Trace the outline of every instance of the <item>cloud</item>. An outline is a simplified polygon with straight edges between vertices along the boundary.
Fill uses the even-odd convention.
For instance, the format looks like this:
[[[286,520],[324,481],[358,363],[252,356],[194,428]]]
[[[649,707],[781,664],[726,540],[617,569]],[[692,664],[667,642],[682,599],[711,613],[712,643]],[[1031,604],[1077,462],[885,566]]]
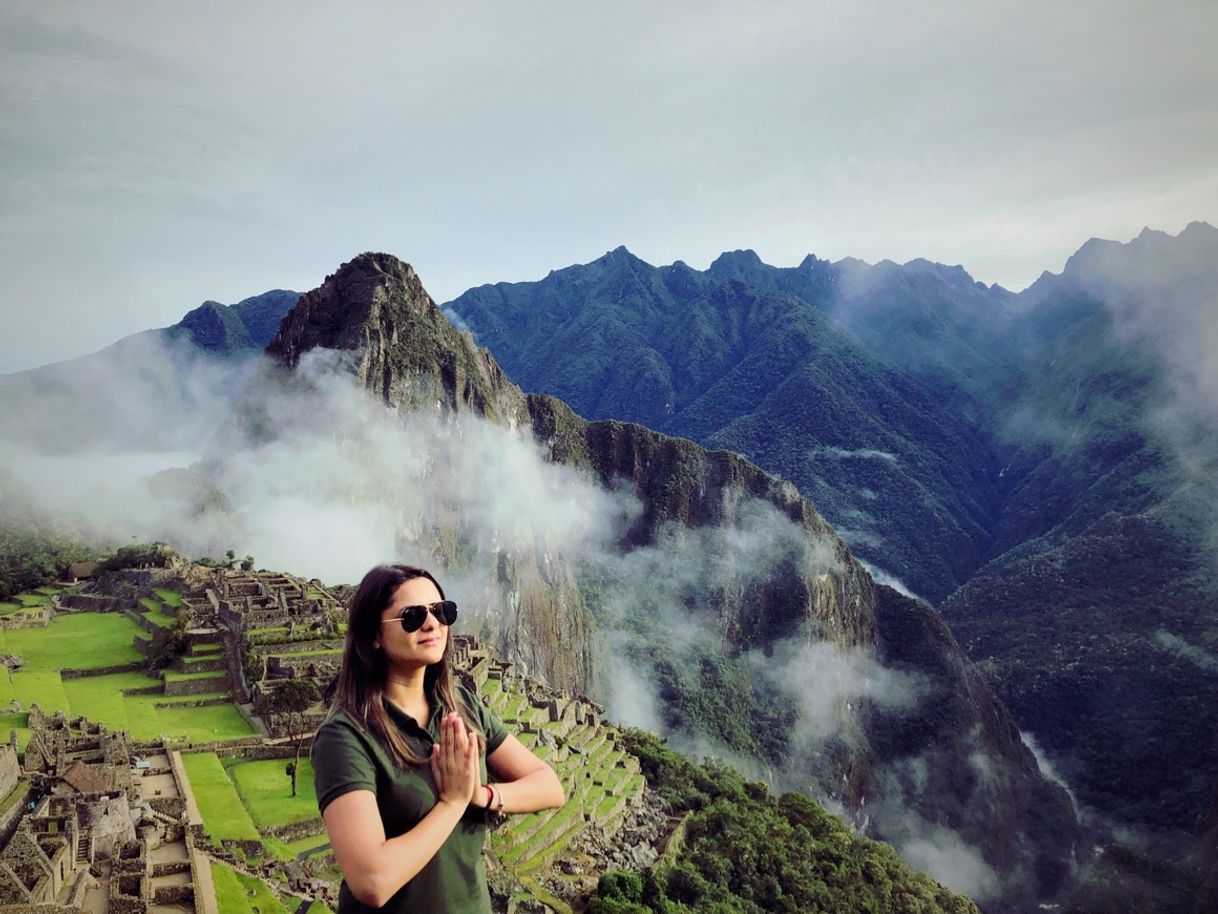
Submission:
[[[500,559],[534,564],[543,578],[566,567],[583,583],[598,633],[597,648],[610,691],[602,697],[618,719],[664,731],[682,751],[726,759],[753,777],[813,793],[831,808],[844,810],[842,786],[794,764],[840,744],[860,749],[859,723],[868,708],[900,709],[914,706],[926,687],[917,676],[886,669],[866,649],[846,649],[824,640],[823,619],[844,569],[837,539],[810,534],[770,502],[728,491],[719,526],[692,528],[665,523],[649,545],[623,552],[620,543],[643,509],[632,492],[602,486],[588,474],[548,461],[527,430],[510,430],[469,414],[397,413],[352,383],[349,354],[312,349],[290,377],[264,364],[225,422],[189,467],[156,486],[138,478],[140,472],[187,453],[137,451],[121,456],[83,452],[70,458],[30,458],[21,465],[24,480],[50,505],[65,468],[84,482],[65,501],[116,542],[155,536],[191,554],[254,554],[257,564],[335,583],[354,583],[376,562],[397,559],[435,567],[462,608],[467,630],[497,632],[509,627],[519,607],[500,585]],[[699,671],[705,658],[721,659],[748,689],[782,702],[794,712],[787,760],[773,769],[690,722],[673,727],[646,648],[658,646],[679,671]],[[940,830],[900,826],[910,860],[975,891],[985,886],[984,871],[962,845]],[[810,585],[805,598],[783,607],[781,593],[769,595],[790,617],[761,620],[749,598],[793,574]],[[132,407],[115,415],[131,418],[160,397],[159,375],[125,377],[110,393]],[[791,637],[731,659],[740,626],[786,626]],[[868,798],[875,819],[905,824],[913,814],[883,798]],[[195,420],[169,413],[160,432],[173,438]]]
[[[1158,629],[1154,635],[1155,642],[1165,649],[1189,661],[1206,670],[1218,670],[1218,659],[1208,652],[1163,629]]]
[[[859,562],[877,583],[891,587],[907,597],[919,600],[929,605],[933,604],[916,594],[894,575],[874,565],[863,559],[856,557]],[[843,536],[849,543],[855,541]]]
[[[907,823],[903,830],[889,839],[906,862],[925,871],[942,884],[975,900],[982,901],[992,896],[999,890],[1001,883],[995,871],[987,865],[976,850],[963,842],[958,833],[944,827],[923,822],[919,824]]]
[[[883,460],[894,464],[898,462],[897,455],[884,451],[872,449],[865,449],[849,450],[834,446],[819,446],[810,451],[810,457],[823,457],[834,460],[849,460],[853,459],[876,460]]]

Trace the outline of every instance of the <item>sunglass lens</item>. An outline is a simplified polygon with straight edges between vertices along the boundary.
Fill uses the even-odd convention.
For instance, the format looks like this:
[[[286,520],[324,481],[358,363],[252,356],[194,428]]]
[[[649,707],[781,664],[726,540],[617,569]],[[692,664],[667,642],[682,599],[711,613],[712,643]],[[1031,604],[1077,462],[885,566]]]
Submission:
[[[457,619],[457,606],[455,602],[446,600],[435,603],[431,606],[414,605],[404,608],[401,613],[401,621],[403,629],[408,632],[414,632],[421,628],[428,612],[430,610],[441,624],[450,625]]]
[[[419,605],[413,605],[403,609],[401,615],[401,621],[403,629],[408,632],[413,632],[422,627],[427,613],[427,607]]]

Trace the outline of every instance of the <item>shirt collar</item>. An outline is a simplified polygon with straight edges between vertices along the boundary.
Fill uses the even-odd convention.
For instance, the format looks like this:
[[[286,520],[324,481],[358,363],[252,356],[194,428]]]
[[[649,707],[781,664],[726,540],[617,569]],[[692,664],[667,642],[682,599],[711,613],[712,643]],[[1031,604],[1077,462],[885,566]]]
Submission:
[[[391,718],[401,727],[408,732],[417,734],[424,733],[434,740],[438,738],[443,715],[443,708],[433,695],[431,700],[432,708],[432,714],[430,720],[425,728],[419,725],[415,718],[393,703],[387,696],[383,696],[383,703]]]

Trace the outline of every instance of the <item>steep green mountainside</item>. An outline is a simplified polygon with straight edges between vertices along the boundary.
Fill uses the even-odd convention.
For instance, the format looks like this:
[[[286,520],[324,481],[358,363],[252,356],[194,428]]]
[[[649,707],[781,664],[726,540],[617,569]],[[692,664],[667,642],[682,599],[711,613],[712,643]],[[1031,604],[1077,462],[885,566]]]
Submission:
[[[1218,231],[1197,224],[1174,239],[1149,231],[1125,246],[1093,241],[1072,258],[1061,276],[1047,276],[1025,294],[1020,343],[1031,353],[1021,398],[998,419],[1014,442],[1003,475],[1005,504],[995,534],[995,557],[940,608],[969,654],[981,664],[1020,720],[1051,748],[1082,802],[1120,819],[1169,829],[1191,820],[1213,784],[1214,733],[1218,731],[1218,570],[1213,551],[1218,513],[1218,426],[1210,398],[1218,387],[1205,378],[1215,338],[1210,307],[1218,285]]]
[[[831,797],[877,835],[891,829],[915,855],[929,834],[950,836],[981,877],[974,884],[998,909],[1050,896],[1062,882],[1078,836],[1066,794],[1043,777],[1007,711],[973,673],[951,636],[925,605],[877,587],[816,509],[789,484],[728,451],[715,451],[629,423],[585,420],[552,396],[526,395],[507,379],[494,358],[446,321],[409,266],[385,254],[362,254],[300,299],[267,352],[275,362],[247,385],[209,463],[221,485],[223,460],[245,447],[270,448],[282,437],[299,447],[302,424],[359,448],[368,423],[342,424],[353,404],[334,412],[315,397],[344,377],[404,421],[422,412],[443,422],[424,434],[453,434],[469,440],[487,420],[525,437],[552,463],[632,504],[605,555],[587,556],[538,528],[532,541],[519,540],[529,516],[512,518],[514,541],[497,531],[490,539],[446,492],[448,467],[437,459],[427,481],[433,501],[409,526],[426,532],[427,562],[479,593],[485,626],[476,633],[507,658],[554,684],[599,697],[656,686],[659,694],[636,697],[661,715],[674,708],[691,710],[665,722],[683,737],[735,748],[752,764],[780,768],[793,787]],[[781,730],[746,712],[767,703],[787,717]],[[745,684],[738,701],[727,701],[726,682]],[[824,697],[815,707],[802,707],[810,688]],[[401,548],[417,552],[419,545],[403,530]],[[982,779],[978,766],[1000,775]]]
[[[940,606],[961,642],[1067,775],[1084,803],[1119,819],[1166,828],[1193,815],[1208,786],[1218,692],[1218,597],[1213,553],[1218,449],[1212,303],[1218,284],[1218,229],[1196,222],[1176,237],[1148,231],[1128,244],[1088,241],[1059,276],[1048,274],[1020,295],[974,283],[963,270],[917,261],[904,265],[806,259],[797,268],[771,268],[749,250],[724,254],[704,273],[682,264],[653,268],[619,249],[590,264],[555,271],[539,282],[479,286],[446,305],[526,388],[552,393],[596,415],[637,418],[712,446],[729,447],[794,480],[863,557]]]
[[[940,377],[917,378],[902,365],[885,364],[833,315],[839,282],[851,289],[846,310],[861,331],[870,327],[867,302],[893,294],[882,278],[864,280],[854,268],[847,284],[830,265],[810,259],[791,271],[767,267],[751,251],[723,255],[703,274],[680,263],[656,269],[620,248],[585,266],[556,271],[539,283],[500,284],[471,290],[445,307],[470,325],[522,388],[560,396],[582,415],[623,419],[741,453],[769,471],[795,482],[860,555],[933,600],[943,598],[968,577],[989,552],[995,495],[993,446],[986,436],[944,407],[961,393],[946,393]],[[932,314],[944,295],[925,294]],[[920,279],[937,291],[933,273]],[[944,318],[926,319],[937,328]]]
[[[649,914],[653,912],[704,912],[752,914],[779,911],[802,912],[868,911],[903,912],[976,912],[975,905],[903,865],[890,847],[851,834],[839,820],[799,793],[772,795],[763,783],[748,783],[727,765],[709,762],[698,765],[673,752],[651,733],[630,729],[623,743],[640,760],[649,784],[682,819],[662,859],[644,873],[614,871],[602,876],[588,914]]]
[[[52,454],[73,454],[91,448],[114,451],[182,449],[184,439],[208,434],[246,378],[284,316],[297,303],[299,293],[276,289],[229,306],[209,301],[192,310],[176,325],[132,334],[95,353],[0,377],[0,405],[5,417],[0,437],[26,449]],[[134,403],[114,396],[118,391],[156,391],[156,398]]]

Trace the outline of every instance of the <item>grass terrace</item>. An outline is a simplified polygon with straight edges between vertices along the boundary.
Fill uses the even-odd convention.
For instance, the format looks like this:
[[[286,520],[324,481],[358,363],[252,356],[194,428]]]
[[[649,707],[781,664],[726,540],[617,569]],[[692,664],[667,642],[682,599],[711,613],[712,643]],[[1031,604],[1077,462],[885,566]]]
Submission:
[[[218,757],[212,752],[182,754],[182,761],[209,836],[218,842],[224,839],[260,841],[261,837]],[[221,910],[228,912],[226,907],[221,906]]]
[[[295,914],[299,903],[295,898],[288,905],[278,899],[262,881],[241,873],[218,861],[213,861],[211,865],[218,909],[224,914]],[[331,914],[325,905],[315,901],[306,910],[306,914]]]
[[[133,620],[121,613],[77,613],[56,616],[47,627],[0,631],[0,651],[22,656],[23,666],[14,672],[0,671],[0,707],[5,707],[15,698],[26,708],[35,701],[46,712],[61,710],[70,715],[84,715],[111,728],[128,730],[137,742],[163,737],[184,742],[216,741],[254,735],[254,731],[233,703],[189,708],[184,703],[228,696],[224,675],[171,673],[178,678],[216,678],[217,689],[190,696],[166,696],[161,692],[131,695],[123,692],[144,689],[163,689],[163,682],[140,671],[125,672],[64,679],[59,673],[63,668],[88,669],[145,661],[132,644],[132,638],[142,632]],[[21,746],[28,742],[27,714],[4,715],[0,738],[16,728]]]
[[[175,608],[182,605],[182,595],[176,592],[160,588],[154,588],[154,592],[161,602]]]
[[[290,780],[284,770],[291,759],[273,759],[250,761],[238,759],[226,760],[227,771],[256,826],[263,829],[319,819],[311,762],[306,754],[301,760],[297,781],[297,796],[292,797]]]

